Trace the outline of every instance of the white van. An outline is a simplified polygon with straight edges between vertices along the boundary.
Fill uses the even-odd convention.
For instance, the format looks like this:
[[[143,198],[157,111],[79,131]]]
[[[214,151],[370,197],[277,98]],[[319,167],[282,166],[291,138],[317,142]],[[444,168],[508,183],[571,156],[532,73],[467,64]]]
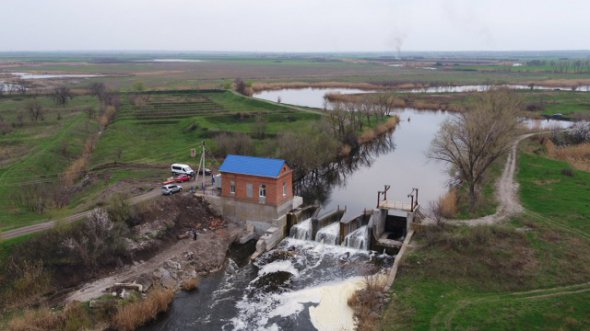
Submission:
[[[195,172],[189,165],[185,164],[178,164],[176,163],[171,165],[171,171],[173,175],[177,175],[184,174],[191,176],[191,177],[195,175]]]

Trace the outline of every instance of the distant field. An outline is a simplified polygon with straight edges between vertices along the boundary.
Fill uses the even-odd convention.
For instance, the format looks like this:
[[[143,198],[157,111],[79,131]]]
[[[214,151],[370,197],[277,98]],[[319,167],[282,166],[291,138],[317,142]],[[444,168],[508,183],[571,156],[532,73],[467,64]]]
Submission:
[[[368,60],[331,58],[313,58],[267,57],[263,58],[241,57],[203,57],[203,62],[170,62],[166,63],[142,62],[127,57],[108,59],[70,58],[52,58],[26,59],[17,67],[0,62],[0,72],[20,71],[25,72],[87,74],[103,74],[109,76],[78,81],[75,85],[82,85],[89,81],[104,81],[114,88],[129,89],[138,81],[152,88],[216,88],[238,77],[248,81],[267,82],[293,82],[297,81],[312,82],[332,81],[351,82],[419,82],[442,84],[481,84],[493,82],[513,83],[534,81],[568,79],[590,79],[590,73],[572,74],[568,73],[564,74],[537,70],[505,71],[500,66],[480,67],[471,67],[467,65],[443,66],[433,70],[421,68],[433,64],[427,61],[423,65],[410,61],[411,66],[399,67],[388,66],[386,62],[373,59]]]

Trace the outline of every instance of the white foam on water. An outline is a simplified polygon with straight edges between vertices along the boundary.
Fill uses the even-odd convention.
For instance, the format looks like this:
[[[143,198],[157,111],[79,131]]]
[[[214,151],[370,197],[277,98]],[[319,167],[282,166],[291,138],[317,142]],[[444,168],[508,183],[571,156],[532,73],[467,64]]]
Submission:
[[[279,272],[286,272],[290,273],[296,277],[299,273],[290,260],[283,260],[281,261],[276,261],[265,265],[259,270],[258,275],[261,276],[272,273]]]
[[[309,218],[297,224],[293,225],[293,226],[290,230],[289,236],[293,238],[299,239],[302,240],[311,240],[311,218]]]
[[[354,330],[354,312],[348,305],[348,299],[352,296],[354,292],[364,287],[364,281],[362,277],[353,277],[341,282],[324,284],[320,286],[283,294],[279,298],[279,304],[269,313],[269,317],[287,317],[301,312],[304,308],[306,304],[315,304],[309,308],[312,325],[320,331],[327,331]]]
[[[296,246],[302,250],[311,250],[319,253],[326,254],[334,256],[338,256],[342,255],[346,253],[353,254],[364,254],[368,256],[368,251],[355,249],[348,247],[333,245],[325,245],[320,242],[312,241],[301,240],[293,238],[284,238],[282,242],[284,244],[287,246]]]
[[[340,222],[334,222],[322,228],[317,232],[315,240],[319,242],[323,242],[330,245],[336,245],[340,243],[338,238],[340,230]]]
[[[350,233],[345,237],[343,244],[344,246],[351,247],[357,249],[367,249],[368,235],[368,229],[366,225],[365,225]]]

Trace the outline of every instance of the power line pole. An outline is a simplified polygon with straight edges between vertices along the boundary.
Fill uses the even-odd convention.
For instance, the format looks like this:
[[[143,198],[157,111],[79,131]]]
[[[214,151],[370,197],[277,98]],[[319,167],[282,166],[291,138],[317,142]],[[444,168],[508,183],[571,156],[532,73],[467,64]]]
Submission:
[[[197,172],[195,176],[196,184],[197,185],[198,185],[199,173],[200,175],[202,170],[203,178],[203,183],[204,185],[205,171],[206,155],[206,151],[204,142],[202,142],[202,150],[201,157],[199,163]]]

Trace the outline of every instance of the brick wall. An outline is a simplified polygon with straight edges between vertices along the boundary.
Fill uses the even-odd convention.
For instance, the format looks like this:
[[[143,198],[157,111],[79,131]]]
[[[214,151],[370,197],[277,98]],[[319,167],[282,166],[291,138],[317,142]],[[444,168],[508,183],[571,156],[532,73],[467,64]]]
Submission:
[[[240,201],[277,206],[293,198],[292,171],[285,165],[278,178],[271,178],[238,174],[226,173],[222,173],[222,196],[228,198],[233,198]],[[266,185],[266,199],[260,199],[259,190],[261,185]],[[252,184],[252,197],[247,196],[247,184]],[[232,181],[235,182],[235,193],[231,194],[230,187]],[[286,195],[283,195],[283,183],[286,183]]]

